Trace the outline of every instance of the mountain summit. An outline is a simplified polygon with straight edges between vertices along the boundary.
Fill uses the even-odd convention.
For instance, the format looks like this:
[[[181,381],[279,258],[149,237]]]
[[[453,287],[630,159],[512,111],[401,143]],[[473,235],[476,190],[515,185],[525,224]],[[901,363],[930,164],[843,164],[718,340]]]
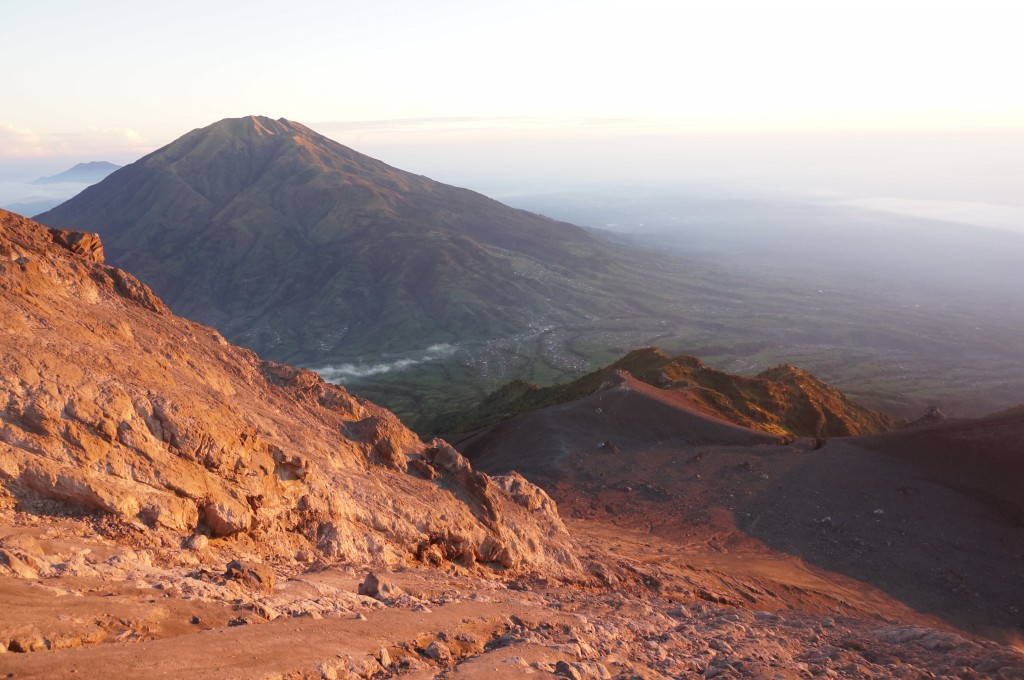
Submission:
[[[437,343],[487,339],[521,331],[530,323],[587,318],[592,313],[630,312],[628,304],[595,294],[616,284],[610,248],[578,227],[505,206],[478,193],[445,185],[398,169],[361,154],[292,121],[252,116],[225,120],[191,132],[112,175],[37,219],[45,224],[100,232],[110,262],[135,272],[178,313],[215,326],[231,339],[276,358],[309,363],[364,353],[418,349]]]

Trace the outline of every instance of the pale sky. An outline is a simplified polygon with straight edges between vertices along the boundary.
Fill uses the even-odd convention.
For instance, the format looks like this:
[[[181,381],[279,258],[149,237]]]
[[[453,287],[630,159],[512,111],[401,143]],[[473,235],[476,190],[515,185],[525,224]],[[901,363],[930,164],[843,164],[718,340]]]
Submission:
[[[478,1],[459,0],[293,1],[179,0],[175,2],[0,0],[3,105],[0,109],[0,164],[57,159],[131,161],[193,129],[226,117],[260,114],[300,121],[348,145],[396,164],[421,161],[413,171],[457,175],[460,162],[467,177],[487,172],[486,164],[530,165],[514,152],[530,148],[552,155],[580,153],[594,160],[565,164],[564,171],[604,162],[643,166],[640,148],[684,150],[696,139],[701,154],[714,156],[716,139],[732,149],[748,140],[771,146],[771,139],[846,139],[847,153],[857,154],[858,138],[914,140],[908,148],[933,146],[921,141],[954,134],[968,166],[990,168],[993,176],[1018,171],[1024,120],[1024,6],[1019,0],[704,0],[552,0]],[[607,144],[617,155],[604,161],[593,157],[595,145]],[[961,142],[972,135],[986,140],[983,150]],[[437,155],[453,158],[446,172]]]

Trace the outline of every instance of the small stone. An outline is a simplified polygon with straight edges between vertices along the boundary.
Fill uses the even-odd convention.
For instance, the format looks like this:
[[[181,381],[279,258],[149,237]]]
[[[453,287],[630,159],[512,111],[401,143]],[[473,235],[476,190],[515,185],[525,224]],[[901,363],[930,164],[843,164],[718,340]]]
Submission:
[[[434,641],[426,648],[425,653],[427,657],[440,662],[445,663],[450,661],[452,657],[451,652],[448,646],[438,641]]]
[[[560,676],[568,678],[572,680],[583,680],[583,676],[578,669],[575,664],[571,664],[565,661],[558,661],[554,669],[554,674]]]
[[[272,607],[260,602],[256,602],[253,606],[253,611],[268,621],[272,621],[280,617],[280,613]]]
[[[390,581],[371,572],[358,587],[358,594],[369,597],[380,599],[397,597],[402,591]]]
[[[364,614],[360,613],[357,613],[354,618],[357,620],[363,621],[367,620],[367,618]]]
[[[197,615],[193,615],[190,620],[190,624],[196,625],[200,624],[202,621],[201,617]]]
[[[392,664],[392,660],[388,651],[386,648],[381,648],[378,653],[378,660],[382,667],[386,668]]]
[[[203,551],[208,547],[209,543],[208,537],[202,534],[195,534],[187,539],[186,544],[186,548],[192,551],[197,552]]]

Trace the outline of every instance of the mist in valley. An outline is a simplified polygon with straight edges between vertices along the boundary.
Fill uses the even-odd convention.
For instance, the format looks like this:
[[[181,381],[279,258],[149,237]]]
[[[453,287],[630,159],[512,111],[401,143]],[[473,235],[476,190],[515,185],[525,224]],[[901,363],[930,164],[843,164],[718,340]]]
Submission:
[[[706,343],[702,333],[684,332],[658,341],[672,351],[702,354],[723,369],[751,374],[781,360],[803,366],[878,407],[908,419],[924,406],[937,405],[956,415],[977,415],[1024,400],[1024,278],[1018,273],[1024,260],[1024,233],[958,221],[930,219],[856,205],[847,199],[776,194],[708,185],[642,187],[607,185],[504,197],[511,205],[594,228],[600,236],[674,257],[694,275],[734,295],[728,328],[719,325],[717,339]],[[693,322],[705,312],[693,309]]]

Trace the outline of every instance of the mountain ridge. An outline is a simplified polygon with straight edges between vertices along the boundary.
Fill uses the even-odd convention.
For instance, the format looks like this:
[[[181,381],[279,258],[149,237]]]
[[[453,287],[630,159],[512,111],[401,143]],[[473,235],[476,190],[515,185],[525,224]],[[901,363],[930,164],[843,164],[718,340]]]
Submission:
[[[647,384],[669,390],[684,390],[691,401],[709,415],[742,426],[789,438],[845,436],[879,433],[892,429],[895,423],[887,416],[864,407],[802,369],[785,364],[765,370],[753,377],[740,376],[710,369],[695,357],[685,355],[671,357],[654,346],[632,351],[611,364],[587,374],[572,382],[543,388],[523,381],[512,381],[492,393],[473,409],[462,413],[438,418],[435,428],[445,432],[469,432],[530,411],[563,404],[583,398],[604,389],[617,373],[626,373]]]

